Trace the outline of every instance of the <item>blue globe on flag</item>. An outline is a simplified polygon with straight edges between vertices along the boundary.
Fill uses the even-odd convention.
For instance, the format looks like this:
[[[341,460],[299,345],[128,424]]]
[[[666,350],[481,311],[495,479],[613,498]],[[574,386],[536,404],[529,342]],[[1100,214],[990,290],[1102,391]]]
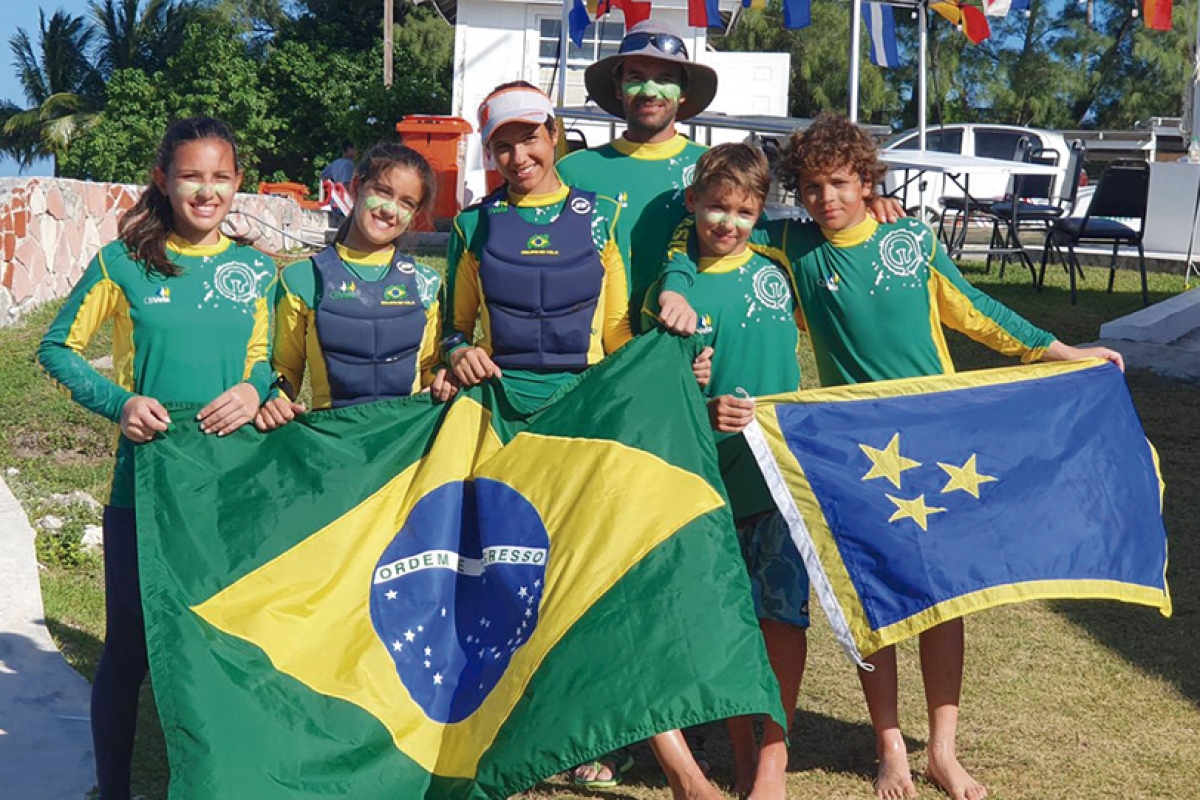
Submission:
[[[549,551],[549,537],[538,512],[520,493],[503,483],[484,479],[446,483],[420,499],[376,565],[372,578],[370,612],[375,632],[387,647],[403,685],[429,718],[440,723],[456,723],[468,717],[478,708],[501,679],[515,653],[528,641],[537,625]]]

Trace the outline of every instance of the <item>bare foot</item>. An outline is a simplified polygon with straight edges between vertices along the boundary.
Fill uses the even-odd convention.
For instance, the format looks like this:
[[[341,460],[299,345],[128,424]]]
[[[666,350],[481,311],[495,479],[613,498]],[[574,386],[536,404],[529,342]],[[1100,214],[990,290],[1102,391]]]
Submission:
[[[784,775],[777,775],[772,777],[759,776],[754,783],[752,791],[748,795],[747,800],[786,800],[786,784]]]
[[[931,749],[926,777],[933,783],[938,786],[953,800],[982,800],[988,796],[986,787],[973,779],[960,764],[953,754],[936,756]]]
[[[704,783],[686,784],[679,786],[672,786],[672,795],[675,800],[725,800],[725,796],[705,779]]]
[[[879,800],[900,800],[917,796],[907,758],[907,753],[903,748],[896,749],[891,748],[882,750],[874,785],[876,796]]]

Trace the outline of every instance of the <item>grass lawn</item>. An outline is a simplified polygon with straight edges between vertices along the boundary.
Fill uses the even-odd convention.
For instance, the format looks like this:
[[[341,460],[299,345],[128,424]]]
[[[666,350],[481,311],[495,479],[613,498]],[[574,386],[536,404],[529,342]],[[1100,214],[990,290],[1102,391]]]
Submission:
[[[1166,516],[1172,546],[1170,573],[1176,615],[1168,621],[1147,609],[1110,603],[1032,603],[979,613],[968,621],[967,673],[960,737],[962,761],[991,788],[992,798],[1180,798],[1196,796],[1197,755],[1200,751],[1200,671],[1193,663],[1200,646],[1200,542],[1195,535],[1200,511],[1200,411],[1196,386],[1134,372],[1128,379],[1149,436],[1158,448],[1167,485]],[[38,548],[49,627],[70,663],[89,679],[94,672],[104,628],[101,564],[74,546],[85,524],[99,522],[97,511],[52,503],[50,495],[82,488],[102,500],[110,466],[113,427],[79,409],[51,386],[32,360],[36,344],[58,305],[35,312],[19,326],[0,331],[0,466],[20,470],[5,477],[34,522],[51,512],[65,519],[61,533],[40,532]],[[873,739],[855,673],[833,640],[819,613],[810,634],[810,656],[794,732],[789,797],[869,798]],[[1069,343],[1096,339],[1100,323],[1140,307],[1136,276],[1122,272],[1114,295],[1103,293],[1104,270],[1090,270],[1078,306],[1069,306],[1064,273],[1053,271],[1046,291],[1036,294],[1019,270],[1010,269],[1006,281],[967,267],[968,276],[988,292]],[[135,768],[135,794],[163,798],[167,777],[163,743],[148,690],[144,697]],[[915,646],[900,646],[903,722],[918,773],[923,767],[927,733]],[[669,798],[660,774],[645,749],[626,786],[597,794],[575,793],[560,778],[529,793],[532,798]],[[1008,361],[952,333],[952,350],[961,369],[997,366]],[[723,734],[713,725],[707,746],[717,781],[732,782],[732,770]],[[1155,300],[1179,291],[1183,282],[1176,276],[1151,276]],[[104,354],[106,342],[96,341],[92,358]],[[918,784],[922,796],[935,796],[930,784]],[[595,687],[593,691],[620,691],[620,687]],[[815,375],[807,355],[806,376]]]

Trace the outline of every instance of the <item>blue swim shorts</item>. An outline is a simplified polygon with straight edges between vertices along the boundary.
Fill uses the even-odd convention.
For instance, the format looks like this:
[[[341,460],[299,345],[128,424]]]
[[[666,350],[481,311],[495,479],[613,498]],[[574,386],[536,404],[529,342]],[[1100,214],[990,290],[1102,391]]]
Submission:
[[[805,628],[809,626],[809,579],[802,559],[792,539],[787,523],[778,510],[742,519],[736,526],[737,534],[750,579],[756,615],[760,619],[767,619]]]

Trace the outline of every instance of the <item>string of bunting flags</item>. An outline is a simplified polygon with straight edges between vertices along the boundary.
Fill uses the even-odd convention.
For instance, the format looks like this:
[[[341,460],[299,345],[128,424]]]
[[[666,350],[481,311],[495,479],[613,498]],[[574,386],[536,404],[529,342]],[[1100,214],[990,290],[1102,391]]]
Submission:
[[[962,0],[932,0],[927,7],[960,29],[973,44],[980,44],[992,35],[988,17],[1003,18],[1011,11],[1029,11],[1031,0],[979,0],[981,7]],[[584,32],[593,19],[597,20],[616,10],[622,11],[626,29],[651,16],[652,0],[572,0],[573,4],[570,14],[570,37],[577,46],[582,46]],[[889,3],[865,3],[864,15],[870,46],[870,61],[877,66],[891,68],[899,65],[899,58],[893,9]],[[721,28],[724,24],[720,14],[719,0],[688,0],[688,26],[700,28]],[[1170,30],[1174,0],[1142,0],[1142,17],[1147,28],[1153,30]],[[795,30],[811,26],[811,0],[782,0],[785,28]],[[767,0],[741,0],[742,9],[753,10],[765,8]]]

